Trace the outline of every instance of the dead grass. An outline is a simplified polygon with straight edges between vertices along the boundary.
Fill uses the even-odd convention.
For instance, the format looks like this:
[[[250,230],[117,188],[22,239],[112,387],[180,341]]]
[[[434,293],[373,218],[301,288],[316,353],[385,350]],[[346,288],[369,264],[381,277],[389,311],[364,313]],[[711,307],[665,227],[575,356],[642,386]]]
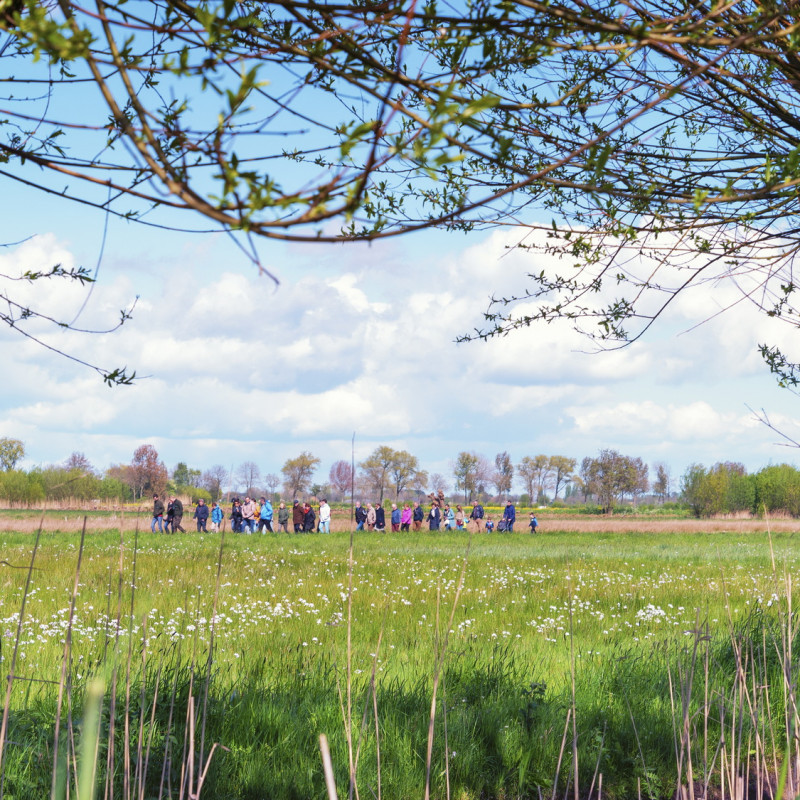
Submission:
[[[539,527],[537,535],[546,534],[550,531],[586,533],[689,533],[763,533],[767,531],[778,532],[794,532],[800,530],[800,519],[770,519],[768,524],[763,519],[745,518],[679,519],[646,519],[617,516],[608,517],[543,519],[539,517]],[[519,518],[516,527],[520,527]]]
[[[78,533],[82,530],[84,523],[83,517],[67,516],[53,512],[49,512],[43,515],[41,511],[32,511],[21,518],[17,515],[11,516],[0,516],[0,531],[33,534],[41,527],[43,533],[63,532]],[[105,515],[88,518],[86,522],[86,531],[93,531],[117,529],[132,529],[136,523],[136,516],[132,514],[114,514]],[[145,523],[149,529],[150,518],[143,515],[140,519],[140,528],[144,528]]]

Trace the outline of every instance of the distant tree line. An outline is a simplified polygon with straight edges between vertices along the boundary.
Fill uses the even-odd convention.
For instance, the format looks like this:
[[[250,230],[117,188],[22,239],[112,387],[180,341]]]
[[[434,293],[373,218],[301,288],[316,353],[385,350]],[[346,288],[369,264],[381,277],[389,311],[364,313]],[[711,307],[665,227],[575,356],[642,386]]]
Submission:
[[[81,452],[72,453],[62,464],[23,470],[16,467],[26,454],[22,440],[0,437],[0,499],[16,504],[75,501],[86,505],[93,501],[148,502],[153,494],[172,494],[208,502],[238,495],[277,497],[280,489],[286,499],[324,496],[335,502],[349,499],[351,491],[357,498],[382,503],[442,492],[456,501],[478,499],[484,502],[514,497],[523,505],[592,504],[607,513],[626,502],[636,506],[645,497],[660,504],[674,498],[687,504],[698,518],[729,513],[784,513],[800,517],[800,471],[787,464],[770,466],[750,475],[741,463],[720,462],[709,468],[692,463],[681,477],[679,494],[673,493],[670,469],[664,462],[649,466],[641,459],[608,448],[580,461],[563,455],[525,455],[515,464],[506,450],[497,454],[493,460],[475,451],[461,451],[450,464],[452,483],[444,475],[423,470],[416,455],[382,444],[361,461],[334,461],[326,482],[315,482],[321,461],[308,450],[286,460],[279,472],[263,473],[253,460],[229,468],[218,464],[203,471],[180,461],[170,472],[151,443],[138,446],[128,464],[112,464],[103,472],[97,470]],[[519,496],[512,493],[515,483],[524,490]]]
[[[697,517],[709,517],[720,514],[733,514],[743,512],[758,514],[782,513],[796,517],[800,517],[800,470],[789,464],[771,465],[749,475],[743,464],[732,462],[719,462],[708,468],[698,464],[691,464],[682,477],[682,496]]]

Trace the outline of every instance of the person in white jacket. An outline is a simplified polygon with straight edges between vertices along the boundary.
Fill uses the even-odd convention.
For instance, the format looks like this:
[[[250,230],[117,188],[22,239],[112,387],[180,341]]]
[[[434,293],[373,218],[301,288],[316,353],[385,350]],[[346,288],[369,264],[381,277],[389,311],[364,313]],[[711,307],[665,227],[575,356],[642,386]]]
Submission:
[[[319,531],[322,533],[330,533],[331,508],[324,497],[320,502],[319,511]]]

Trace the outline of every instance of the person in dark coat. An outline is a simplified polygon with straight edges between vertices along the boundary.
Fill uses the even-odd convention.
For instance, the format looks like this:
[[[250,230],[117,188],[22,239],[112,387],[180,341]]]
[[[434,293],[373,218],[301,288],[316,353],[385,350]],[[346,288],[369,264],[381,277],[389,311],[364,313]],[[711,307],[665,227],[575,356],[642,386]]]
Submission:
[[[414,531],[419,531],[422,523],[425,517],[423,507],[418,503],[420,502],[415,501],[412,515],[414,526]]]
[[[376,516],[375,529],[381,531],[385,530],[385,511],[382,505],[376,503],[375,510]]]
[[[182,501],[176,497],[172,497],[172,508],[173,516],[172,525],[173,533],[177,530],[185,533],[186,531],[182,527],[181,523],[184,510],[183,507]]]
[[[313,532],[315,527],[316,515],[312,507],[306,502],[303,507],[304,519],[304,523],[303,530],[306,532]]]
[[[439,530],[440,523],[441,517],[440,510],[437,503],[434,502],[428,515],[429,527],[430,531]]]
[[[204,499],[200,498],[194,512],[193,517],[196,521],[197,532],[207,532],[207,523],[209,515],[209,508],[205,503]]]
[[[484,517],[484,509],[482,505],[476,501],[473,501],[473,506],[470,517],[476,524],[476,530],[479,534],[481,531],[482,521]]]
[[[354,510],[354,517],[356,525],[356,530],[360,531],[364,529],[364,525],[367,519],[367,510],[361,505],[360,501],[357,501]]]
[[[233,532],[243,532],[243,514],[240,502],[238,498],[235,498],[232,505],[231,514],[231,527]]]
[[[157,494],[153,494],[154,505],[153,512],[153,516],[151,524],[151,530],[154,534],[156,525],[158,525],[159,532],[163,532],[163,528],[164,504]]]
[[[295,533],[303,532],[305,523],[305,516],[304,507],[296,499],[293,504],[292,519]]]
[[[503,514],[503,520],[505,523],[505,530],[508,532],[513,532],[513,527],[516,517],[515,508],[510,499],[508,500]]]

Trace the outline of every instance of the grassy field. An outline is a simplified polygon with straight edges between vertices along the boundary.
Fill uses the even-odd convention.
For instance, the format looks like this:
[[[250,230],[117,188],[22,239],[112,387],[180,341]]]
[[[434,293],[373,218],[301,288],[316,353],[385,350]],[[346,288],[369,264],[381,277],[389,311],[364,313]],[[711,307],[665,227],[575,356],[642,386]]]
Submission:
[[[325,793],[318,734],[328,735],[340,797],[347,794],[351,763],[358,793],[391,799],[422,796],[429,762],[432,797],[671,797],[679,783],[694,792],[775,788],[795,723],[794,586],[800,543],[784,520],[769,537],[763,523],[724,521],[722,532],[684,520],[649,522],[636,532],[619,532],[602,520],[583,531],[552,529],[541,535],[391,534],[357,534],[350,564],[350,534],[244,536],[165,536],[92,528],[81,551],[79,532],[43,532],[29,573],[34,541],[30,520],[17,520],[18,532],[4,530],[0,574],[0,643],[4,674],[13,673],[2,774],[5,797],[43,797],[50,791],[52,774],[76,792],[87,714],[83,702],[94,675],[104,679],[97,744],[100,796],[178,797],[191,781],[195,791],[213,743],[217,742],[200,796],[214,798],[323,798]],[[430,756],[428,742],[433,692],[437,700]]]

